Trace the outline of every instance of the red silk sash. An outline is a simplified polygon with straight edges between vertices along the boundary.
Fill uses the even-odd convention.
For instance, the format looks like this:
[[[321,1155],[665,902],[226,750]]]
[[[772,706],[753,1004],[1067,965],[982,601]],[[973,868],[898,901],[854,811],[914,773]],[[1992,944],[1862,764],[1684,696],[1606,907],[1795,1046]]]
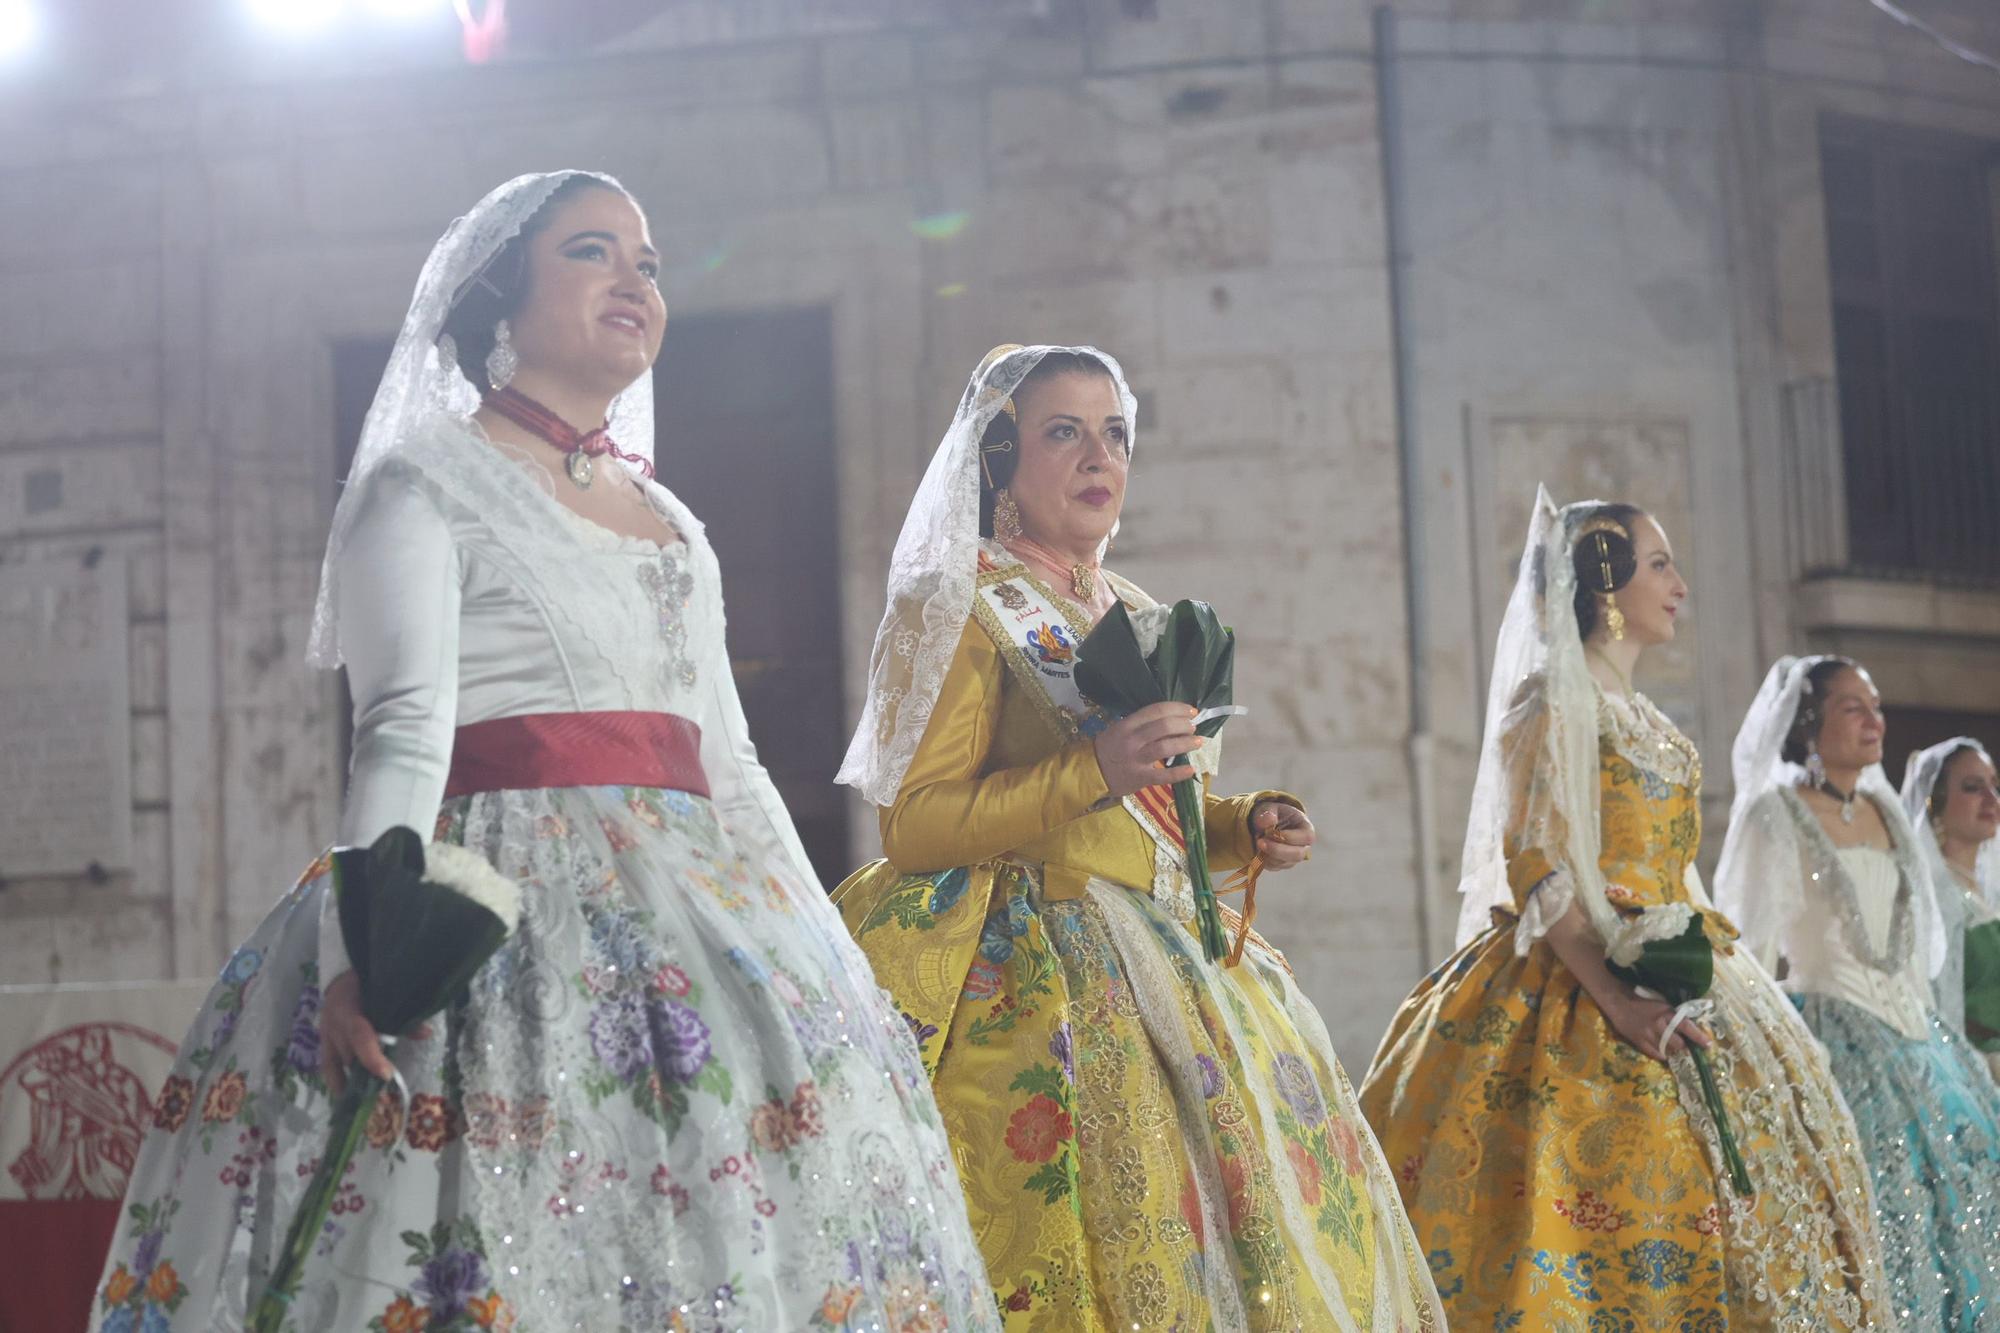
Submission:
[[[665,713],[622,711],[512,716],[463,726],[456,730],[445,798],[495,791],[596,786],[639,786],[678,790],[708,798],[711,790],[700,758],[700,728],[688,719]]]
[[[1182,852],[1186,852],[1186,838],[1175,803],[1172,785],[1161,784],[1145,788],[1134,794],[1136,800],[1156,821],[1169,838]]]

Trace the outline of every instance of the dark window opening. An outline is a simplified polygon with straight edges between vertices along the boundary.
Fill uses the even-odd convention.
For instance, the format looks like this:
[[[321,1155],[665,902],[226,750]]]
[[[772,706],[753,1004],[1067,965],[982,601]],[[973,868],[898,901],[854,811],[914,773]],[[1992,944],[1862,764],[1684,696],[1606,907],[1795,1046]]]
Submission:
[[[1845,473],[1850,571],[1872,576],[1977,584],[2000,583],[2000,355],[2000,290],[1994,274],[1995,184],[2000,178],[2000,144],[1829,117],[1821,125],[1821,145]]]

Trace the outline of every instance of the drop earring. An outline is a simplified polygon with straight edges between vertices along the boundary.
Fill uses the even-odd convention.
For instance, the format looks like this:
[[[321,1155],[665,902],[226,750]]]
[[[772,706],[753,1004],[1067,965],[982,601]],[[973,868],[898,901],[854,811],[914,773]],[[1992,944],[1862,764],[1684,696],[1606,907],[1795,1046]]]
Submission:
[[[502,319],[497,324],[494,331],[495,343],[484,362],[490,387],[496,392],[505,388],[514,376],[518,368],[518,356],[511,344],[511,330],[507,319]]]
[[[1826,769],[1815,740],[1809,741],[1808,754],[1804,766],[1808,779],[1816,788],[1824,786],[1826,779]]]
[[[1612,593],[1601,594],[1603,606],[1603,617],[1610,639],[1614,641],[1624,640],[1625,634],[1625,619]]]

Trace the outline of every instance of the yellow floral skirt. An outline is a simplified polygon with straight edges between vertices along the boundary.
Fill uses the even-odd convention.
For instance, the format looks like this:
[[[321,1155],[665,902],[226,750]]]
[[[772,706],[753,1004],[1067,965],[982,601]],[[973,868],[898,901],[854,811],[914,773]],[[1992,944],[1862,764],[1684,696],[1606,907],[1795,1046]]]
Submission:
[[[904,878],[883,862],[864,868],[837,890],[835,902],[918,1037],[962,1178],[974,1227],[1009,1330],[1407,1330],[1443,1328],[1435,1294],[1389,1176],[1317,1016],[1274,951],[1254,940],[1236,969],[1206,963],[1194,934],[1156,907],[1150,895],[1095,879],[1081,898],[1046,901],[1034,870],[1002,862]]]
[[[1425,979],[1400,1009],[1363,1084],[1361,1106],[1380,1137],[1454,1328],[1551,1333],[1673,1329],[1693,1333],[1890,1328],[1867,1174],[1851,1119],[1816,1044],[1768,975],[1740,951],[1716,958],[1712,1063],[1756,1192],[1738,1199],[1720,1168],[1720,1148],[1688,1057],[1663,1066],[1624,1043],[1546,943],[1517,956],[1511,921],[1479,936]]]

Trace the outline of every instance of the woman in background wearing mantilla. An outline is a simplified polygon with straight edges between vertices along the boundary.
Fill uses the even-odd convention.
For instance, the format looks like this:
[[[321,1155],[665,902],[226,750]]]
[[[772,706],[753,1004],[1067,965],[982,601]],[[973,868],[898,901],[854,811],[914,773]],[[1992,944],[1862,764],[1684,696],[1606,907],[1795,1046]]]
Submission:
[[[1733,746],[1736,793],[1717,877],[1717,899],[1742,925],[1744,946],[1771,968],[1784,964],[1784,987],[1822,1044],[1856,1121],[1873,1177],[1892,1306],[1907,1328],[1971,1333],[2000,1316],[2000,1092],[1962,1029],[1965,900],[1954,884],[1935,883],[1899,796],[1880,767],[1886,728],[1874,682],[1858,663],[1839,656],[1783,657],[1771,667]]]
[[[1364,1084],[1361,1102],[1388,1153],[1455,1328],[1486,1330],[1808,1330],[1818,1333],[1890,1327],[1868,1181],[1854,1126],[1816,1043],[1765,971],[1734,945],[1735,927],[1708,902],[1693,864],[1700,839],[1701,762],[1693,744],[1630,681],[1643,650],[1672,641],[1687,590],[1664,530],[1636,505],[1590,501],[1558,507],[1541,491],[1495,654],[1484,744],[1465,847],[1459,951],[1422,981],[1397,1014]],[[1676,941],[1713,967],[1705,998],[1679,1007],[1612,970],[1638,966],[1648,945]],[[1711,1061],[1724,1121],[1710,1111],[1690,1043]],[[1738,1182],[1720,1135],[1726,1121],[1748,1177]]]

